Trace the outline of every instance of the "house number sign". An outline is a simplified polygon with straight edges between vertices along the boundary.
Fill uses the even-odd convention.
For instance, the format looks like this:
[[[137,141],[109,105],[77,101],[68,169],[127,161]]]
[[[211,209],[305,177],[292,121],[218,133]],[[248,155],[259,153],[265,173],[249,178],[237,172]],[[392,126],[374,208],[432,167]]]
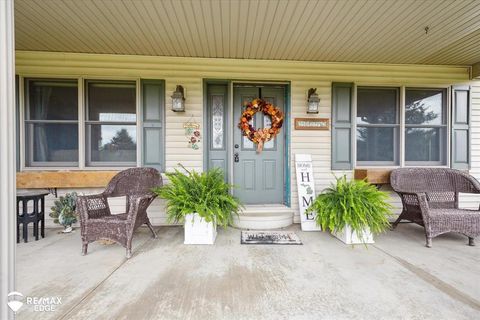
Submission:
[[[315,215],[311,213],[307,214],[305,212],[308,207],[312,204],[315,197],[315,187],[313,174],[312,159],[310,154],[296,154],[295,157],[296,177],[297,181],[298,198],[301,221],[301,227],[303,231],[317,231],[322,229],[315,224]]]
[[[329,130],[329,119],[327,118],[295,118],[294,123],[295,130]]]

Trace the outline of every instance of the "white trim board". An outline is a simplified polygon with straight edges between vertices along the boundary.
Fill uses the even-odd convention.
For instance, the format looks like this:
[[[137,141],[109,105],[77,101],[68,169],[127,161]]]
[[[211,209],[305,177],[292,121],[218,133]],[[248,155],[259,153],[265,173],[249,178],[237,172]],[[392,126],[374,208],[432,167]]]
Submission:
[[[16,220],[15,213],[16,190],[15,185],[16,173],[15,138],[16,134],[15,125],[15,67],[14,34],[14,0],[9,0],[0,1],[0,153],[2,157],[0,163],[0,269],[0,319],[14,319],[13,312],[7,307],[8,293],[15,290],[15,282]]]

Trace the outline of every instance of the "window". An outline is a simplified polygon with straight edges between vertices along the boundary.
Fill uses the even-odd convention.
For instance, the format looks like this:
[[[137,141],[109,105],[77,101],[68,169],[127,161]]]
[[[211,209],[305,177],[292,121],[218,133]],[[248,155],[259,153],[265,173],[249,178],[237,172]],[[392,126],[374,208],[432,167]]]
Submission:
[[[400,106],[400,88],[359,87],[357,91],[356,144],[357,164],[361,166],[376,165],[397,165],[404,164],[408,166],[437,165],[447,165],[447,106],[446,99],[447,93],[446,89],[413,88],[404,88],[405,98],[405,104]],[[404,158],[400,160],[400,150],[404,151]],[[404,140],[401,136],[400,132],[404,132]],[[399,118],[403,113],[403,121]]]
[[[26,92],[25,107],[25,161],[27,166],[77,166],[79,154],[78,135],[78,88],[76,80],[26,80],[25,85]]]
[[[127,166],[136,164],[136,149],[137,145],[136,122],[136,87],[134,82],[119,82],[87,81],[87,87],[86,133],[87,151],[87,157],[86,161],[87,165],[100,166],[123,165]]]
[[[24,114],[23,131],[25,138],[24,166],[29,167],[128,167],[137,165],[137,124],[143,127],[144,121],[137,119],[137,90],[135,81],[119,81],[87,80],[79,91],[79,79],[26,79],[24,89]],[[164,106],[159,101],[149,109],[156,108],[160,112]],[[83,105],[79,105],[79,97],[84,96]]]
[[[405,94],[405,164],[410,165],[445,165],[447,156],[446,153],[447,138],[446,91],[437,89],[415,89],[407,88]]]
[[[394,165],[398,164],[398,147],[399,125],[399,92],[398,88],[358,88],[357,93],[357,111],[356,120],[357,128],[356,132],[357,140],[356,146],[357,152],[357,163],[361,165]]]

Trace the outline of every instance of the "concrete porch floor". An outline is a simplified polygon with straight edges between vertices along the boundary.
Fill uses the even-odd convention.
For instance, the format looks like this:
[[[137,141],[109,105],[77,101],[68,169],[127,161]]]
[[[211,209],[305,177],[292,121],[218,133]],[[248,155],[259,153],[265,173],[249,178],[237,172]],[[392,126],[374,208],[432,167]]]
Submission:
[[[152,239],[148,230],[141,227],[134,239],[134,255],[129,261],[124,258],[125,250],[118,245],[90,244],[88,256],[80,256],[81,242],[78,228],[73,234],[57,234],[58,230],[48,230],[45,239],[19,244],[17,249],[17,290],[26,296],[45,297],[59,296],[63,302],[52,312],[33,312],[32,305],[24,305],[16,319],[348,319],[480,319],[480,245],[473,247],[466,246],[467,238],[456,234],[447,234],[434,239],[432,249],[424,247],[424,234],[422,228],[409,224],[402,224],[395,230],[376,238],[376,245],[348,247],[325,232],[301,232],[298,224],[287,228],[296,231],[305,245],[299,246],[240,245],[240,229],[220,229],[215,246],[183,246],[183,229],[179,227],[156,227],[160,239]]]

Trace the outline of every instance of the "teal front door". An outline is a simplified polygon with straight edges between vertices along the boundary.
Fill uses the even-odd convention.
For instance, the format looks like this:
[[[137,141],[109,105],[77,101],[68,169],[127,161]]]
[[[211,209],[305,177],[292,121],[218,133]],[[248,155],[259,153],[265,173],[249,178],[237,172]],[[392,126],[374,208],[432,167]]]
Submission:
[[[234,92],[233,109],[235,129],[234,127],[233,168],[234,186],[235,184],[234,194],[241,199],[244,204],[284,204],[284,198],[285,176],[284,160],[285,156],[284,152],[285,148],[285,130],[283,127],[279,134],[273,139],[265,144],[262,153],[256,153],[257,146],[246,137],[243,136],[241,131],[237,126],[246,104],[256,98],[261,98],[284,111],[285,107],[285,88],[277,86],[269,86],[234,86]],[[270,127],[271,121],[270,117],[265,115],[258,111],[252,121],[255,128]]]

